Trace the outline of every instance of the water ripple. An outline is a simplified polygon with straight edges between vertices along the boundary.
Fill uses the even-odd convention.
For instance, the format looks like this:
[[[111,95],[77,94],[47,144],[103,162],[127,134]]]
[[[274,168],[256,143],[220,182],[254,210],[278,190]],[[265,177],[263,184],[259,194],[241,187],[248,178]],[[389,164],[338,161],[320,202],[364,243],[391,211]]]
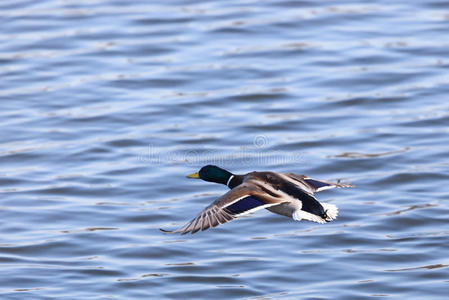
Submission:
[[[1,299],[108,299],[112,298],[213,299],[361,299],[372,297],[419,299],[447,299],[448,263],[445,259],[449,235],[446,225],[449,214],[445,184],[448,178],[448,68],[447,4],[439,1],[393,3],[373,2],[253,1],[154,2],[136,1],[4,1],[0,5],[0,12],[4,19],[0,47],[0,122],[3,132],[0,150],[0,211],[0,263],[4,272],[0,288]],[[329,180],[343,179],[354,183],[356,188],[318,193],[318,199],[338,205],[340,213],[338,221],[323,225],[294,221],[262,211],[206,232],[185,236],[163,235],[158,229],[182,225],[226,191],[225,187],[187,179],[185,175],[211,162],[241,174],[259,169],[298,173]]]

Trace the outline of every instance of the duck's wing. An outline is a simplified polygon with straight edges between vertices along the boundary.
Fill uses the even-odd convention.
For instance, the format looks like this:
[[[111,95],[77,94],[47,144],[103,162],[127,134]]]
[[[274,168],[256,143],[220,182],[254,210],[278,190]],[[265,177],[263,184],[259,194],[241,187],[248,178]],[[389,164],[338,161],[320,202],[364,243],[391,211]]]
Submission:
[[[257,185],[251,182],[245,182],[234,188],[216,200],[197,215],[197,217],[192,220],[181,228],[171,231],[160,229],[164,232],[171,233],[180,233],[185,234],[189,232],[194,233],[200,230],[204,230],[233,220],[241,216],[260,209],[276,205],[285,202],[285,199],[277,198],[269,195],[265,195],[263,190]]]
[[[293,183],[302,189],[312,194],[316,192],[319,192],[323,190],[334,188],[353,187],[353,185],[349,184],[342,184],[338,179],[337,183],[321,180],[313,179],[307,176],[290,173],[282,174],[289,179],[289,181]]]

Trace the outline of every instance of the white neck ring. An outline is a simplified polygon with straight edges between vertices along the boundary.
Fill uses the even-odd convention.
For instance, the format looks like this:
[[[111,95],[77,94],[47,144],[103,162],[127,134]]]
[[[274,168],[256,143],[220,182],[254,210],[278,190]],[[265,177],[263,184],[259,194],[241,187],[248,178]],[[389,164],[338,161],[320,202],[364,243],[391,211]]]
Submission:
[[[228,188],[231,181],[234,176],[235,175],[231,175],[229,179],[228,180],[226,186],[227,184]]]

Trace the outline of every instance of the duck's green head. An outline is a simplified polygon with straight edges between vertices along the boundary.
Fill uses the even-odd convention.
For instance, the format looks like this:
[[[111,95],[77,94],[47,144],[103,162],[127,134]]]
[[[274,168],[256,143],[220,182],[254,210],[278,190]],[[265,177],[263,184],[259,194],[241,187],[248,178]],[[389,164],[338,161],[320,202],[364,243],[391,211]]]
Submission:
[[[194,178],[201,179],[205,181],[214,182],[224,184],[226,185],[229,179],[233,174],[225,170],[214,165],[207,165],[203,167],[197,172],[187,175],[188,178]]]

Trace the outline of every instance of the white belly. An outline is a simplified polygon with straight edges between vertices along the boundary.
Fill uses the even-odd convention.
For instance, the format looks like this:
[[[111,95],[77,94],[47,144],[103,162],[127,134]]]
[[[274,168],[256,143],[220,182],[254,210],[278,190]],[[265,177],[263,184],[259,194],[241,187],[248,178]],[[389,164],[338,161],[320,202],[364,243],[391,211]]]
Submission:
[[[284,203],[266,208],[268,210],[274,213],[292,218],[293,213],[298,209],[301,209],[302,206],[300,201],[294,201],[296,202],[292,202]]]

